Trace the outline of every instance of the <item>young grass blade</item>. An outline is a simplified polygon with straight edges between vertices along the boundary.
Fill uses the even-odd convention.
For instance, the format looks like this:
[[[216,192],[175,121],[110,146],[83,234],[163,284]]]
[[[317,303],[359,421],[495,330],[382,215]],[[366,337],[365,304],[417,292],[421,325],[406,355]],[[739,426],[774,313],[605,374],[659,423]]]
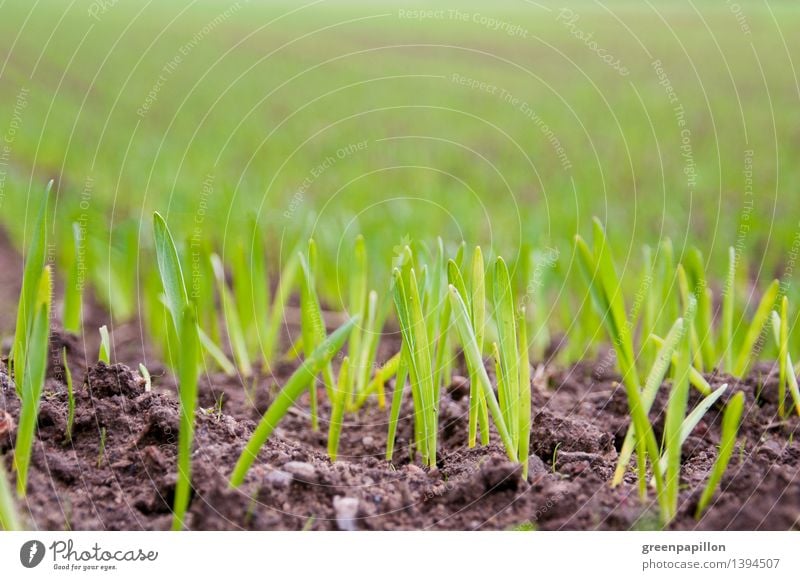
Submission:
[[[271,307],[265,336],[261,338],[263,362],[267,368],[271,367],[275,355],[281,323],[284,322],[284,315],[285,307],[296,283],[297,274],[300,263],[298,258],[299,252],[294,251],[290,256],[280,275],[279,285]]]
[[[728,254],[728,268],[725,285],[723,293],[722,318],[722,342],[724,366],[724,370],[729,373],[733,373],[734,366],[733,359],[733,331],[735,280],[736,266],[736,253],[734,248],[730,246]]]
[[[223,264],[220,258],[214,254],[211,258],[220,298],[223,308],[228,337],[232,351],[238,367],[243,376],[247,378],[252,376],[253,370],[248,352],[246,337],[239,316],[239,311],[225,280],[225,273]]]
[[[178,386],[180,406],[180,421],[177,465],[178,469],[174,501],[174,514],[172,529],[176,531],[184,528],[184,520],[191,496],[191,453],[194,434],[195,411],[197,406],[198,382],[199,340],[196,317],[191,306],[186,306],[181,319],[178,370]]]
[[[436,467],[438,424],[438,401],[434,400],[435,392],[432,353],[432,348],[424,316],[421,296],[417,282],[415,272],[412,268],[410,272],[407,300],[411,334],[415,337],[411,354],[412,358],[416,360],[417,376],[422,404],[423,434],[425,441],[423,457],[427,460],[428,467]]]
[[[706,485],[699,500],[694,518],[699,519],[708,506],[727,467],[734,449],[744,405],[744,396],[742,392],[737,392],[729,401],[723,416],[721,438],[719,452]]]
[[[46,219],[53,180],[49,180],[44,196],[40,204],[39,209],[25,261],[16,322],[14,339],[10,359],[10,366],[17,385],[17,392],[21,397],[20,386],[22,382],[21,378],[26,366],[26,357],[29,338],[37,311],[36,302],[43,270],[45,266],[46,238]]]
[[[72,223],[73,245],[68,273],[64,289],[62,325],[67,332],[78,333],[81,327],[82,295],[83,285],[81,279],[83,266],[81,262],[81,256],[83,244],[81,229],[79,223]]]
[[[783,347],[785,332],[788,332],[788,312],[782,307],[781,317],[773,310],[772,317],[772,324],[774,337],[779,346],[781,360],[785,362],[785,379],[794,402],[796,412],[800,417],[800,389],[798,389],[798,385],[796,373],[790,354],[788,352],[788,345],[785,349],[785,357]],[[785,400],[785,389],[782,395],[779,390],[779,395]],[[785,305],[789,300],[784,300]]]
[[[140,375],[145,381],[145,392],[151,392],[152,388],[152,383],[151,376],[148,370],[141,362],[138,366]]]
[[[465,291],[462,295],[467,302],[475,335],[476,343],[479,353],[483,356],[486,325],[485,267],[481,246],[476,246],[473,255],[469,298]],[[477,419],[480,430],[482,445],[489,445],[489,429],[487,401],[482,390],[476,386]]]
[[[788,339],[788,298],[784,295],[781,304],[781,311],[779,325],[779,375],[778,398],[779,405],[778,409],[779,417],[784,419],[785,415],[785,405],[787,377]]]
[[[707,283],[703,262],[703,256],[700,250],[693,247],[688,251],[686,259],[686,270],[692,285],[691,289],[697,300],[697,315],[695,325],[695,333],[698,340],[704,369],[713,369],[716,362],[716,355],[713,331],[712,317],[713,309],[711,292]]]
[[[164,291],[165,302],[172,317],[175,329],[180,328],[183,311],[189,301],[184,279],[175,243],[164,219],[159,213],[154,212],[154,234],[157,262]]]
[[[512,290],[510,278],[507,266],[502,258],[497,258],[493,280],[493,294],[498,332],[499,361],[504,381],[506,396],[501,398],[504,402],[503,407],[505,418],[515,450],[519,447],[519,434],[520,419],[519,415],[520,395],[520,387],[519,348]]]
[[[660,348],[655,361],[647,378],[642,394],[642,402],[648,414],[652,405],[673,360],[673,354],[677,348],[684,332],[685,324],[683,319],[679,318],[674,324]],[[628,429],[619,456],[611,487],[619,485],[622,481],[634,449],[634,428],[632,424]]]
[[[309,384],[331,360],[342,347],[347,339],[354,325],[358,323],[358,317],[353,317],[324,340],[292,375],[265,413],[244,449],[237,462],[230,480],[231,487],[237,487],[242,484],[246,475],[262,447],[278,424]]]
[[[682,446],[708,411],[725,392],[728,388],[728,384],[724,384],[702,399],[691,413],[686,417],[681,426],[680,433],[680,442]],[[667,469],[667,464],[668,458],[665,453],[660,460],[662,471]]]
[[[62,350],[62,363],[64,371],[64,375],[67,388],[68,400],[68,414],[65,432],[65,438],[68,443],[72,440],[72,431],[75,413],[75,401],[72,375],[69,366],[67,357],[66,346]]]
[[[455,321],[466,360],[471,374],[477,378],[486,400],[497,430],[506,449],[507,454],[512,461],[518,461],[517,449],[510,435],[501,410],[485,369],[480,351],[479,351],[475,334],[469,322],[469,318],[465,303],[454,286],[450,285],[449,289],[452,308]]]
[[[50,267],[46,266],[39,280],[39,285],[32,306],[35,315],[29,338],[25,368],[17,371],[22,370],[21,409],[14,455],[14,466],[17,473],[17,492],[20,498],[25,497],[27,489],[27,478],[40,401],[44,384],[48,358],[49,320],[51,304],[51,274]]]
[[[677,512],[679,492],[681,461],[681,426],[685,419],[689,393],[689,372],[692,362],[691,337],[696,309],[696,300],[693,295],[689,295],[684,331],[678,349],[678,361],[675,378],[669,397],[666,414],[664,432],[664,446],[667,459],[667,466],[665,472],[665,499],[663,503],[666,507],[662,512],[662,520],[665,525],[673,520]]]
[[[0,530],[5,531],[16,531],[22,529],[16,507],[11,487],[9,483],[3,461],[0,461]]]
[[[348,309],[352,315],[357,314],[361,316],[362,320],[368,321],[366,310],[368,306],[367,301],[368,286],[367,275],[367,261],[364,236],[358,235],[355,241],[351,273],[350,277],[349,302]],[[355,389],[350,390],[352,398],[366,386],[366,382],[362,381],[361,360],[356,353],[360,353],[362,337],[364,333],[361,328],[354,328],[350,336],[348,344],[348,351],[354,358],[356,372],[352,374],[351,379],[355,384]],[[347,404],[352,407],[355,402],[351,400]]]
[[[690,383],[698,392],[704,396],[709,396],[712,392],[711,386],[702,374],[698,370],[691,366],[689,378]],[[649,340],[654,343],[660,349],[664,343],[664,339],[651,333]],[[673,353],[672,362],[673,366],[677,366],[677,356]]]
[[[733,374],[737,377],[743,377],[748,370],[753,360],[757,343],[769,318],[778,294],[780,285],[778,280],[774,280],[763,295],[746,335],[735,364]]]
[[[415,442],[423,457],[427,456],[426,446],[427,442],[424,408],[424,401],[421,394],[420,371],[417,359],[414,354],[416,350],[415,344],[416,338],[412,330],[412,325],[407,293],[405,288],[404,275],[400,270],[395,269],[393,274],[394,300],[406,354],[402,357],[406,360],[411,386],[414,414],[414,422]],[[410,278],[411,269],[407,268],[407,274]]]
[[[386,460],[391,462],[393,457],[398,422],[404,394],[405,386],[408,374],[408,346],[404,343],[401,349],[392,401],[391,405],[387,439]]]
[[[111,350],[110,345],[110,339],[107,327],[108,326],[104,325],[99,328],[99,331],[101,338],[98,356],[98,361],[103,362],[108,365],[110,364],[110,354]]]
[[[522,474],[523,480],[527,480],[528,474],[531,425],[531,378],[525,307],[521,306],[518,316],[519,340],[519,360],[520,368],[518,409],[519,421],[518,450],[518,458],[523,467]]]
[[[335,462],[337,458],[345,406],[350,397],[349,390],[352,384],[349,377],[349,357],[346,356],[343,360],[339,373],[336,395],[332,403],[332,411],[328,439],[328,452],[331,462]]]

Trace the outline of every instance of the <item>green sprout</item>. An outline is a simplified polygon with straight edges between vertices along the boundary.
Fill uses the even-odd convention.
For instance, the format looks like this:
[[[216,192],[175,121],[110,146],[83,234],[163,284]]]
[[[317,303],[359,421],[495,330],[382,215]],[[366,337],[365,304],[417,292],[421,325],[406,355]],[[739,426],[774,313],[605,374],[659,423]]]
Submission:
[[[68,443],[72,440],[72,432],[75,414],[75,400],[72,375],[68,363],[66,348],[62,348],[62,362],[64,369],[65,382],[66,382],[68,398],[68,412],[67,423],[65,433],[65,438]]]
[[[235,488],[241,485],[260,450],[267,441],[275,428],[291,407],[314,379],[331,360],[342,347],[353,327],[358,321],[358,317],[353,317],[335,331],[323,341],[291,376],[263,416],[238,459],[230,479],[230,485]]]
[[[98,361],[102,362],[106,364],[110,364],[110,354],[111,350],[110,343],[110,338],[107,326],[104,325],[99,328],[99,332],[101,337],[100,345],[98,355]]]
[[[16,367],[17,372],[23,370],[21,384],[21,409],[14,455],[14,466],[17,473],[17,492],[20,498],[26,497],[27,479],[40,402],[45,380],[48,356],[49,322],[51,303],[51,271],[49,265],[43,269],[35,299],[30,304],[34,314],[31,329],[26,348],[25,367]]]
[[[718,454],[697,506],[695,516],[698,520],[708,507],[727,467],[734,449],[744,405],[744,396],[742,392],[737,392],[729,401],[723,414],[721,440]]]

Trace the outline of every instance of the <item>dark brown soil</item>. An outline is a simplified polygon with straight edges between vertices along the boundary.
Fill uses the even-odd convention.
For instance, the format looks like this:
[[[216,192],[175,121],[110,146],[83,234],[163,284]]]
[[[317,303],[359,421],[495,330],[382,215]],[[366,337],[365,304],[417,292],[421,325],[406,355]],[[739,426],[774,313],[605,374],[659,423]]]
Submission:
[[[627,424],[627,399],[613,376],[597,376],[591,363],[551,370],[534,383],[530,471],[528,481],[521,480],[518,466],[511,464],[494,438],[490,446],[467,449],[467,402],[463,380],[457,380],[441,397],[439,467],[428,471],[412,460],[409,445],[412,428],[407,404],[401,421],[394,464],[384,461],[387,412],[372,401],[356,416],[347,416],[337,463],[331,464],[326,455],[328,406],[321,404],[321,431],[311,432],[305,399],[287,416],[266,445],[241,488],[230,490],[226,479],[258,419],[295,365],[286,363],[272,376],[244,382],[216,374],[202,379],[193,461],[194,492],[186,521],[191,529],[325,530],[330,529],[414,530],[537,529],[651,529],[657,526],[657,513],[639,500],[634,473],[616,490],[608,485]],[[148,360],[154,379],[154,392],[145,392],[144,380],[127,366],[95,364],[96,342],[87,347],[83,338],[55,332],[52,337],[54,353],[66,346],[76,387],[76,413],[72,441],[66,441],[67,393],[57,361],[53,359],[39,414],[39,434],[34,446],[27,499],[19,506],[33,529],[169,529],[175,481],[178,410],[173,379]],[[747,402],[737,450],[711,508],[699,522],[693,518],[694,508],[716,454],[723,400],[710,412],[685,444],[681,508],[673,529],[755,530],[800,528],[800,445],[793,437],[800,427],[798,417],[778,421],[774,370],[762,364],[741,384],[729,377],[709,376],[711,384],[732,384],[724,399],[740,389]],[[0,362],[0,457],[10,470],[15,431],[2,423],[5,411],[16,425],[20,404]],[[135,323],[115,328],[117,358],[134,367],[147,354]],[[652,420],[660,433],[665,397],[662,393],[653,408]],[[8,305],[13,280],[2,280],[1,304]],[[0,264],[12,263],[6,244],[0,243]],[[8,267],[1,276],[13,276],[19,268]],[[386,341],[386,356],[393,347]]]

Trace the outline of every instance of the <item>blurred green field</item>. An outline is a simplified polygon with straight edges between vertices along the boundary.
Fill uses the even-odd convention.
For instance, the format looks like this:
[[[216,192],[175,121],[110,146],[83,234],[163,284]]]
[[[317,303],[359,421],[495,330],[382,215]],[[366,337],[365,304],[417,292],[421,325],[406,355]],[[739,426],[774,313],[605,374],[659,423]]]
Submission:
[[[800,55],[800,13],[793,2],[571,2],[419,3],[319,2],[302,5],[252,2],[19,1],[0,5],[0,132],[5,133],[0,159],[0,216],[15,241],[23,237],[29,198],[54,177],[57,191],[56,238],[64,241],[77,221],[86,232],[95,287],[119,277],[134,285],[130,270],[149,269],[148,262],[115,266],[115,248],[137,243],[149,247],[151,211],[162,211],[181,240],[202,235],[225,253],[254,213],[271,235],[273,262],[297,240],[313,234],[320,246],[320,265],[330,272],[348,258],[355,235],[366,234],[375,276],[386,276],[395,247],[407,240],[480,243],[510,257],[523,245],[555,249],[568,270],[574,234],[588,231],[593,214],[605,222],[624,271],[641,263],[641,245],[672,237],[678,257],[689,241],[704,251],[710,272],[723,273],[727,246],[738,247],[753,279],[792,278],[800,227],[797,152],[800,145],[800,87],[794,62]],[[331,282],[325,289],[333,301],[337,290]]]

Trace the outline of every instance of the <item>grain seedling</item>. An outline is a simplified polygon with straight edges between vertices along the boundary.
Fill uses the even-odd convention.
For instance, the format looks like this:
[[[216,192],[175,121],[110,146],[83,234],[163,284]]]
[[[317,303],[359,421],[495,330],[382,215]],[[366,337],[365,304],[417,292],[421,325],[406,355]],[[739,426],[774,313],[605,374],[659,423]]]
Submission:
[[[435,396],[433,361],[434,346],[432,346],[423,312],[423,307],[415,270],[409,267],[405,275],[397,268],[394,272],[394,297],[406,355],[414,407],[415,442],[426,466],[435,467],[436,461],[438,426],[438,406]]]
[[[143,379],[145,384],[144,383],[145,392],[152,392],[152,381],[151,376],[148,370],[141,362],[138,366],[140,375]]]
[[[741,346],[733,368],[733,375],[740,378],[744,376],[753,362],[755,356],[759,355],[756,351],[758,341],[759,341],[770,318],[770,313],[772,310],[778,295],[780,285],[778,280],[773,280],[762,296],[757,309],[751,322],[747,330],[743,344]]]
[[[67,388],[68,402],[68,411],[67,422],[65,432],[65,438],[68,443],[72,440],[72,431],[75,413],[75,400],[72,375],[68,363],[66,348],[62,348],[62,362],[64,371],[64,375]]]
[[[98,361],[110,365],[110,354],[111,350],[109,333],[106,325],[104,325],[99,328],[99,333],[101,338],[98,355]]]
[[[782,419],[786,416],[785,403],[787,385],[791,394],[798,416],[800,416],[800,390],[798,386],[797,376],[791,356],[788,350],[788,299],[785,295],[781,302],[781,310],[779,315],[776,311],[771,312],[773,335],[779,350],[779,390],[778,395],[779,415]]]
[[[510,427],[506,424],[506,418],[495,394],[485,368],[474,331],[472,327],[466,305],[455,286],[449,285],[449,293],[454,319],[470,374],[477,379],[478,384],[484,395],[492,419],[510,460],[518,462],[518,439],[513,438],[510,432],[510,428],[518,428],[518,425]]]
[[[164,220],[159,214],[154,213],[154,228],[158,266],[165,294],[165,302],[172,316],[172,321],[179,336],[178,369],[178,391],[180,407],[180,421],[178,451],[178,471],[174,502],[173,530],[183,529],[185,513],[189,503],[191,491],[191,452],[194,435],[194,425],[197,396],[198,365],[200,357],[200,331],[197,322],[194,306],[190,304],[176,247]]]
[[[66,331],[78,333],[81,328],[82,296],[83,292],[82,271],[84,267],[82,263],[83,243],[81,226],[77,222],[72,224],[72,249],[64,288],[62,324]]]
[[[336,461],[338,454],[339,443],[342,427],[342,421],[346,404],[350,397],[349,391],[352,386],[349,375],[349,357],[345,357],[342,362],[340,369],[335,396],[332,402],[332,408],[328,439],[328,454],[332,462]]]
[[[18,396],[22,394],[20,390],[22,382],[20,378],[26,368],[26,359],[31,334],[35,320],[38,316],[37,307],[41,280],[45,266],[47,238],[46,233],[46,218],[53,181],[49,180],[42,200],[41,200],[25,262],[18,306],[15,330],[11,353],[9,359],[9,367],[16,380]]]
[[[253,370],[248,351],[247,342],[240,317],[239,307],[225,280],[225,271],[221,260],[216,254],[212,254],[211,259],[223,312],[228,339],[238,370],[245,379],[253,376]]]
[[[48,356],[49,324],[51,305],[51,271],[49,265],[43,269],[34,299],[28,304],[34,314],[25,350],[25,367],[16,367],[17,374],[22,370],[21,385],[21,408],[14,457],[14,467],[17,474],[17,492],[20,498],[25,497],[27,490],[27,479],[40,402],[45,380]]]
[[[310,239],[307,256],[299,255],[302,275],[301,280],[301,331],[303,351],[306,357],[311,357],[316,348],[323,343],[326,337],[326,328],[316,288],[315,277],[315,272],[317,260],[316,253],[316,243]],[[329,400],[333,401],[335,397],[334,393],[335,381],[331,363],[329,361],[323,365],[321,370],[326,391]],[[310,399],[310,411],[312,430],[318,430],[318,412],[317,389],[313,380],[309,391]]]
[[[275,428],[291,407],[314,379],[339,351],[345,343],[352,328],[358,321],[358,317],[353,317],[335,331],[323,341],[290,377],[263,416],[238,459],[230,479],[230,486],[235,488],[240,486],[260,450],[267,441]]]
[[[663,490],[663,479],[658,461],[659,455],[656,439],[641,397],[638,374],[636,370],[632,337],[626,316],[624,302],[619,282],[602,225],[595,218],[594,225],[594,252],[590,249],[580,236],[576,236],[576,247],[578,255],[578,264],[588,286],[594,307],[604,323],[617,355],[617,361],[627,396],[629,409],[632,419],[639,477],[640,494],[646,495],[646,464],[649,455],[658,489]]]
[[[172,530],[182,530],[185,525],[184,520],[191,496],[191,452],[194,435],[194,420],[197,403],[199,346],[196,317],[192,306],[186,305],[181,319],[180,334],[178,381],[180,408],[180,421],[178,451],[178,474],[175,491]]]
[[[11,487],[8,480],[4,462],[0,460],[0,530],[7,531],[14,531],[22,529]]]
[[[709,505],[727,467],[734,449],[744,405],[744,396],[743,392],[738,392],[729,400],[724,413],[722,423],[721,440],[718,454],[704,489],[699,500],[695,514],[695,518],[699,519]]]

